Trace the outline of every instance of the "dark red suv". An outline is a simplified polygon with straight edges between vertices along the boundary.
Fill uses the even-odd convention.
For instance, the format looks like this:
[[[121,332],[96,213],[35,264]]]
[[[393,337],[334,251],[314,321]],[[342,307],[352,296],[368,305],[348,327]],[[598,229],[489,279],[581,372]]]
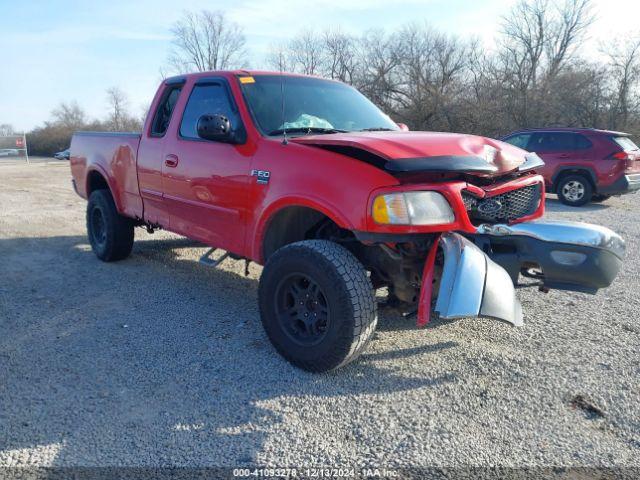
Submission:
[[[563,203],[574,206],[584,205],[590,201],[603,201],[611,196],[637,191],[640,187],[640,151],[627,133],[583,128],[549,128],[521,130],[507,135],[502,140],[521,148],[538,154],[545,161],[545,166],[538,171],[544,176],[547,191],[557,193],[559,198]]]

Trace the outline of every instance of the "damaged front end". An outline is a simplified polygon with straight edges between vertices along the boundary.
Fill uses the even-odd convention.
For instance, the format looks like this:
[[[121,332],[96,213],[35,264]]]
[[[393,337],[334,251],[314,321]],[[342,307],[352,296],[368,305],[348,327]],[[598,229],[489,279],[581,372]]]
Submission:
[[[476,235],[465,236],[455,233],[445,233],[432,246],[425,265],[418,312],[418,326],[425,325],[429,320],[433,297],[435,301],[434,311],[440,318],[449,319],[478,316],[499,319],[515,325],[523,325],[522,309],[515,292],[521,275],[536,280],[524,286],[538,286],[541,290],[558,289],[592,293],[612,283],[621,267],[626,244],[616,233],[604,227],[574,222],[531,222],[512,225],[480,225]],[[439,279],[433,279],[435,253],[439,248],[442,252],[442,271]]]

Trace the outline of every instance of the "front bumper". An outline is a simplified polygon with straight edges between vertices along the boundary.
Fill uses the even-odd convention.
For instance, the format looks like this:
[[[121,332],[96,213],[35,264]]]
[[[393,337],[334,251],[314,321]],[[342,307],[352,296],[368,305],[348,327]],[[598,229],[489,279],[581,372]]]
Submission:
[[[598,193],[605,195],[618,195],[626,193],[634,193],[640,189],[640,174],[628,174],[621,177],[610,185],[601,187],[598,188]]]
[[[514,286],[508,273],[471,242],[460,235],[452,233],[441,236],[441,244],[444,254],[444,264],[435,309],[440,318],[451,319],[473,316],[483,316],[502,320],[521,326],[523,319],[521,306],[516,296]]]
[[[522,310],[515,292],[521,272],[536,279],[539,286],[545,289],[558,289],[592,293],[611,284],[621,267],[625,249],[624,241],[614,232],[604,227],[574,222],[533,222],[513,225],[483,225],[478,227],[477,234],[466,238],[459,234],[448,233],[441,236],[440,245],[444,254],[444,262],[434,311],[443,319],[479,316],[500,319],[516,325],[522,325]],[[424,302],[430,301],[430,295],[420,295]],[[429,290],[431,285],[422,285]]]

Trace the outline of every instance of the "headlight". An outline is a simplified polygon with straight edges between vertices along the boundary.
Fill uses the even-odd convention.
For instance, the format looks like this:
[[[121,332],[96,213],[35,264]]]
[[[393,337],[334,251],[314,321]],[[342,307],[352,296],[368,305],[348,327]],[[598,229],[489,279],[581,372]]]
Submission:
[[[403,192],[380,195],[374,199],[372,216],[375,222],[379,224],[410,225],[430,225],[451,223],[456,219],[449,204],[443,195],[437,192],[429,191],[416,191],[414,192]]]

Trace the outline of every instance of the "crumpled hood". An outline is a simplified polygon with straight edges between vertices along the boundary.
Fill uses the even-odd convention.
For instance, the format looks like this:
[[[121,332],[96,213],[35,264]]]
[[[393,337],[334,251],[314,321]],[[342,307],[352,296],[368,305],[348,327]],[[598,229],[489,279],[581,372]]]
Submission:
[[[358,151],[379,157],[381,167],[392,172],[438,171],[456,171],[485,176],[501,175],[515,170],[524,163],[527,152],[504,142],[484,137],[463,134],[432,132],[413,132],[396,131],[392,132],[357,132],[302,136],[290,140],[300,144],[326,148],[358,158]]]

